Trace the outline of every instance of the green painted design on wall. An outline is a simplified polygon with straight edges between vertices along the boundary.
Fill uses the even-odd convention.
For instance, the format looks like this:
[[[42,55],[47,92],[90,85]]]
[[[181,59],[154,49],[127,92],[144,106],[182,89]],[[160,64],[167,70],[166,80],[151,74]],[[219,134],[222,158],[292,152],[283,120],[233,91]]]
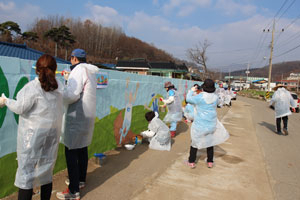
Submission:
[[[22,77],[19,81],[17,85],[14,93],[13,98],[14,99],[16,100],[16,97],[18,93],[29,81],[27,77]],[[18,124],[19,119],[19,115],[14,113],[14,116],[17,123]]]
[[[110,106],[110,112],[111,114],[118,111],[118,109],[113,106]]]
[[[2,198],[16,191],[17,191],[17,189],[14,185],[15,176],[17,168],[17,163],[16,156],[17,158],[16,152],[9,154],[1,158],[0,159],[0,198]]]
[[[64,169],[66,169],[67,165],[66,166],[65,153],[65,147],[64,145],[60,143],[59,146],[57,157],[56,163],[54,169],[53,173],[55,174],[56,173]]]
[[[9,98],[9,91],[8,82],[2,70],[1,65],[0,67],[0,96],[1,96],[3,92],[7,98],[8,96]],[[0,108],[0,128],[1,128],[5,118],[7,110],[7,107],[5,106],[2,108]]]
[[[132,117],[130,129],[133,133],[138,134],[140,134],[140,132],[148,129],[148,123],[145,118],[145,113],[149,112],[149,110],[145,109],[144,106],[138,105],[140,106],[134,106],[132,110]]]
[[[113,149],[116,147],[116,143],[114,135],[114,122],[120,112],[121,111],[117,111],[105,117],[100,120],[96,117],[94,131],[92,142],[92,143],[89,147],[89,158],[93,157],[94,153],[102,153],[109,150]]]

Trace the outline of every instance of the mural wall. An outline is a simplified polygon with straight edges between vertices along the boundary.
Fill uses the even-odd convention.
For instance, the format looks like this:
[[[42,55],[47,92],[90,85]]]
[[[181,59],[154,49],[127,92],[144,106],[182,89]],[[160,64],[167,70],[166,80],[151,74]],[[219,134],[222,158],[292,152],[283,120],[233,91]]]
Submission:
[[[145,113],[151,110],[158,111],[160,102],[158,101],[159,97],[166,97],[166,92],[163,87],[165,81],[171,81],[175,86],[179,92],[182,102],[188,90],[196,82],[184,80],[134,74],[109,70],[101,70],[97,78],[98,85],[97,94],[97,102],[95,128],[92,143],[89,147],[89,158],[95,153],[102,153],[128,142],[135,136],[142,131],[147,129],[147,122],[144,117]],[[18,124],[18,116],[5,107],[0,109],[0,198],[1,198],[17,190],[13,185],[17,167],[16,156],[16,140]],[[25,84],[36,77],[35,72],[35,61],[0,56],[0,96],[3,92],[8,98],[15,98],[18,92]],[[64,146],[60,144],[57,161],[54,172],[60,171],[66,167],[64,155]],[[59,72],[69,67],[68,65],[58,64],[57,78],[62,82],[64,81]],[[162,118],[166,113],[162,112],[160,114]]]

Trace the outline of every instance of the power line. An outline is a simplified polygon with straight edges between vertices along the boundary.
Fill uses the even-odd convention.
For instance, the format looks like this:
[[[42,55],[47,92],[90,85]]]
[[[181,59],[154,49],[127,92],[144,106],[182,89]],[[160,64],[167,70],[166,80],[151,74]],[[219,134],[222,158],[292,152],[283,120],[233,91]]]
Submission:
[[[281,7],[280,8],[274,16],[274,18],[278,15],[281,10],[289,0],[285,0]]]
[[[296,0],[294,0],[287,8],[284,12],[285,13],[281,14],[281,16],[277,19],[277,23],[283,15],[288,11],[286,10],[289,10],[291,6],[295,3]]]
[[[290,37],[286,40],[279,44],[278,45],[280,50],[281,47],[286,45],[300,37],[300,31]]]
[[[300,13],[293,21],[284,28],[284,30],[288,29],[288,27],[289,27],[293,24],[300,18]]]
[[[237,49],[225,51],[221,51],[211,52],[208,51],[207,53],[217,53],[215,54],[222,53],[227,53],[239,51],[243,51],[255,49],[256,48],[245,48],[243,49]]]
[[[288,53],[300,47],[300,44],[295,47],[279,55],[273,56],[275,57],[279,57]]]
[[[286,31],[289,27],[293,24],[300,18],[300,14],[299,14],[296,19],[295,19],[289,24],[284,28],[282,30]],[[276,41],[274,45],[275,46],[278,41],[280,37],[283,32],[284,31],[280,32],[277,38],[276,37]]]
[[[268,30],[271,28],[269,27],[273,21],[274,18],[274,21],[277,16],[281,11],[289,0],[285,0],[283,4],[282,4],[280,8],[276,13],[271,21],[269,22],[264,30],[266,29]],[[267,35],[265,35],[263,40],[261,44],[259,42],[258,45],[258,51],[256,51],[254,52],[253,56],[254,58],[259,56],[261,52],[262,48],[267,37]],[[290,5],[284,12],[280,17],[284,14],[286,13],[286,12],[291,6],[295,1],[295,0],[290,4]],[[255,54],[255,52],[256,52],[258,53]],[[261,40],[261,37],[260,38]]]

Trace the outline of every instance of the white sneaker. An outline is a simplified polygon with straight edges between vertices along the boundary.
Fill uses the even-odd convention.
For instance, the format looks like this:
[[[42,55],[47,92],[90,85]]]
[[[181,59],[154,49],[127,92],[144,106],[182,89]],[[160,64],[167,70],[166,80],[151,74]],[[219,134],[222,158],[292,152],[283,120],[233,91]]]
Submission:
[[[57,192],[56,195],[57,198],[63,200],[80,200],[80,194],[81,193],[77,192],[74,194],[70,192],[68,188],[65,191],[61,192]]]

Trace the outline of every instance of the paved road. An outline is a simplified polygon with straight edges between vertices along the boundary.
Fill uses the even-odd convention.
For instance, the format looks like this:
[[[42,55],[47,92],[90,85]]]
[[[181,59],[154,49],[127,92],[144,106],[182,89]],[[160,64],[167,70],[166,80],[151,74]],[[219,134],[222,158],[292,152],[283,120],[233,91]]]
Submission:
[[[275,134],[276,127],[274,111],[268,108],[268,103],[263,101],[242,97],[238,97],[239,100],[248,103],[250,108],[253,122],[256,129],[256,134],[263,151],[268,172],[269,173],[274,194],[276,200],[300,200],[300,125],[300,113],[293,113],[289,118],[288,124],[289,134],[288,136],[280,136]]]
[[[139,194],[134,196],[133,200],[155,199],[172,200],[206,199],[213,200],[268,200],[274,199],[273,193],[271,187],[269,176],[265,167],[264,158],[255,133],[255,127],[251,115],[251,106],[247,103],[237,100],[224,116],[219,116],[219,118],[229,132],[231,136],[229,140],[215,148],[215,167],[211,169],[207,168],[205,162],[206,155],[204,150],[197,151],[199,157],[196,169],[189,169],[181,163],[188,155],[187,151],[180,156],[162,173],[151,182],[145,185],[143,191]],[[222,111],[228,108],[222,108],[217,111]],[[176,144],[179,139],[176,138]]]

